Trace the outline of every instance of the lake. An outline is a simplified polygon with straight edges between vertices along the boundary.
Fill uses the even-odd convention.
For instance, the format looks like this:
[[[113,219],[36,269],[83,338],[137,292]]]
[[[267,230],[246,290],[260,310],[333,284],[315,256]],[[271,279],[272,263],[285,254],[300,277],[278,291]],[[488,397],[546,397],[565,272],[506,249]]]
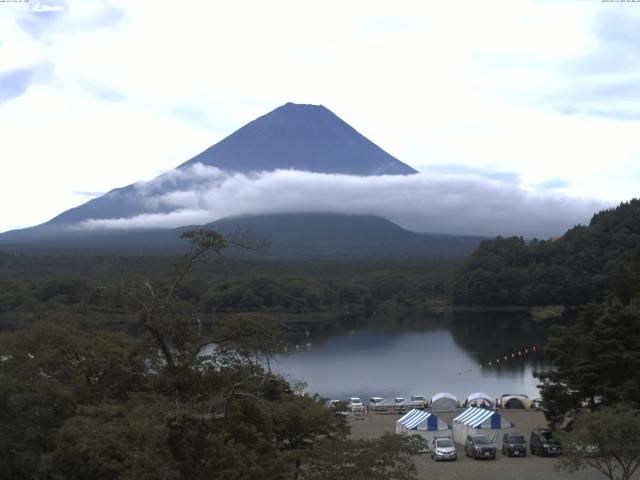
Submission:
[[[317,393],[324,397],[340,399],[356,396],[366,399],[372,396],[391,398],[399,396],[423,395],[428,398],[438,392],[444,391],[452,393],[462,400],[474,391],[482,391],[496,399],[505,393],[523,393],[532,398],[538,397],[537,380],[533,376],[533,371],[548,368],[548,363],[541,350],[547,338],[550,322],[533,322],[525,315],[514,313],[485,313],[453,313],[446,318],[431,317],[392,322],[372,320],[352,326],[341,326],[330,331],[314,332],[311,327],[307,337],[296,346],[291,346],[288,353],[277,358],[272,368],[292,381],[303,380],[308,384],[306,391],[311,394]]]

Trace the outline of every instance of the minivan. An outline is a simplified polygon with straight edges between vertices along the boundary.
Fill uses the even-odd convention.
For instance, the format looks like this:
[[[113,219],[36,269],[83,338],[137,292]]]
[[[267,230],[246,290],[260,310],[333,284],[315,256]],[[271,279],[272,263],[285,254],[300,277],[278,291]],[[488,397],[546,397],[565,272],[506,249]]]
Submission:
[[[532,455],[540,455],[544,456],[553,455],[561,455],[561,446],[557,440],[553,439],[551,430],[548,428],[538,427],[531,432],[530,441],[530,450]]]
[[[510,456],[519,456],[526,457],[527,452],[526,441],[523,435],[511,433],[504,433],[503,438],[502,454]]]

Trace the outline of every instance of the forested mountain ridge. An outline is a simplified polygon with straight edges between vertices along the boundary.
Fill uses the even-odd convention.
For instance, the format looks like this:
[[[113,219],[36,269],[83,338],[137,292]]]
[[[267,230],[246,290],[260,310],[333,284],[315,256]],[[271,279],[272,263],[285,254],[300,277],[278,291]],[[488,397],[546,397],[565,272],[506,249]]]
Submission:
[[[616,207],[596,213],[592,218],[588,226],[576,226],[557,239],[525,241],[522,237],[498,238],[484,241],[456,272],[451,285],[451,297],[453,305],[475,305],[498,306],[579,305],[590,302],[602,300],[607,293],[614,293],[622,299],[627,301],[640,287],[640,199],[633,199]]]

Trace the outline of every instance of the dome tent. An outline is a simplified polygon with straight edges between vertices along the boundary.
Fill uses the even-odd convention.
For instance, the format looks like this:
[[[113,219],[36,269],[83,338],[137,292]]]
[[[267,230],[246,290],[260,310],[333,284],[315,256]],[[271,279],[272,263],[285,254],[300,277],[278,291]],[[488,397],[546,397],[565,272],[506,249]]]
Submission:
[[[509,409],[527,409],[531,408],[533,402],[528,396],[524,395],[510,394],[506,394],[501,397],[501,404],[502,408]]]
[[[502,448],[503,433],[513,433],[515,425],[504,418],[497,412],[483,408],[470,407],[453,419],[453,438],[456,443],[463,445],[467,436],[480,434],[485,435],[491,439],[496,445],[498,449]]]
[[[467,397],[466,406],[481,406],[485,405],[490,407],[493,406],[494,400],[488,394],[481,392],[476,392],[471,394]]]
[[[418,434],[425,438],[430,445],[434,437],[452,436],[452,431],[450,426],[445,422],[439,419],[436,415],[422,410],[413,409],[396,421],[396,433]]]
[[[433,412],[452,412],[456,411],[458,404],[458,399],[453,394],[445,392],[441,392],[434,395],[431,399],[431,408]]]

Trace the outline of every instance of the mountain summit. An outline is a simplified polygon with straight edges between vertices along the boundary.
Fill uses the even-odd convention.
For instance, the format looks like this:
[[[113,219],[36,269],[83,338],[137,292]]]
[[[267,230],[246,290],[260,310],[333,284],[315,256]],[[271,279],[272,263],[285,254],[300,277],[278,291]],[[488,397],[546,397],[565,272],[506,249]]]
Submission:
[[[198,163],[216,167],[222,170],[246,173],[250,172],[289,169],[322,173],[335,173],[353,175],[404,175],[418,173],[414,169],[393,157],[358,132],[324,106],[288,103],[251,122],[182,165],[183,167]]]

